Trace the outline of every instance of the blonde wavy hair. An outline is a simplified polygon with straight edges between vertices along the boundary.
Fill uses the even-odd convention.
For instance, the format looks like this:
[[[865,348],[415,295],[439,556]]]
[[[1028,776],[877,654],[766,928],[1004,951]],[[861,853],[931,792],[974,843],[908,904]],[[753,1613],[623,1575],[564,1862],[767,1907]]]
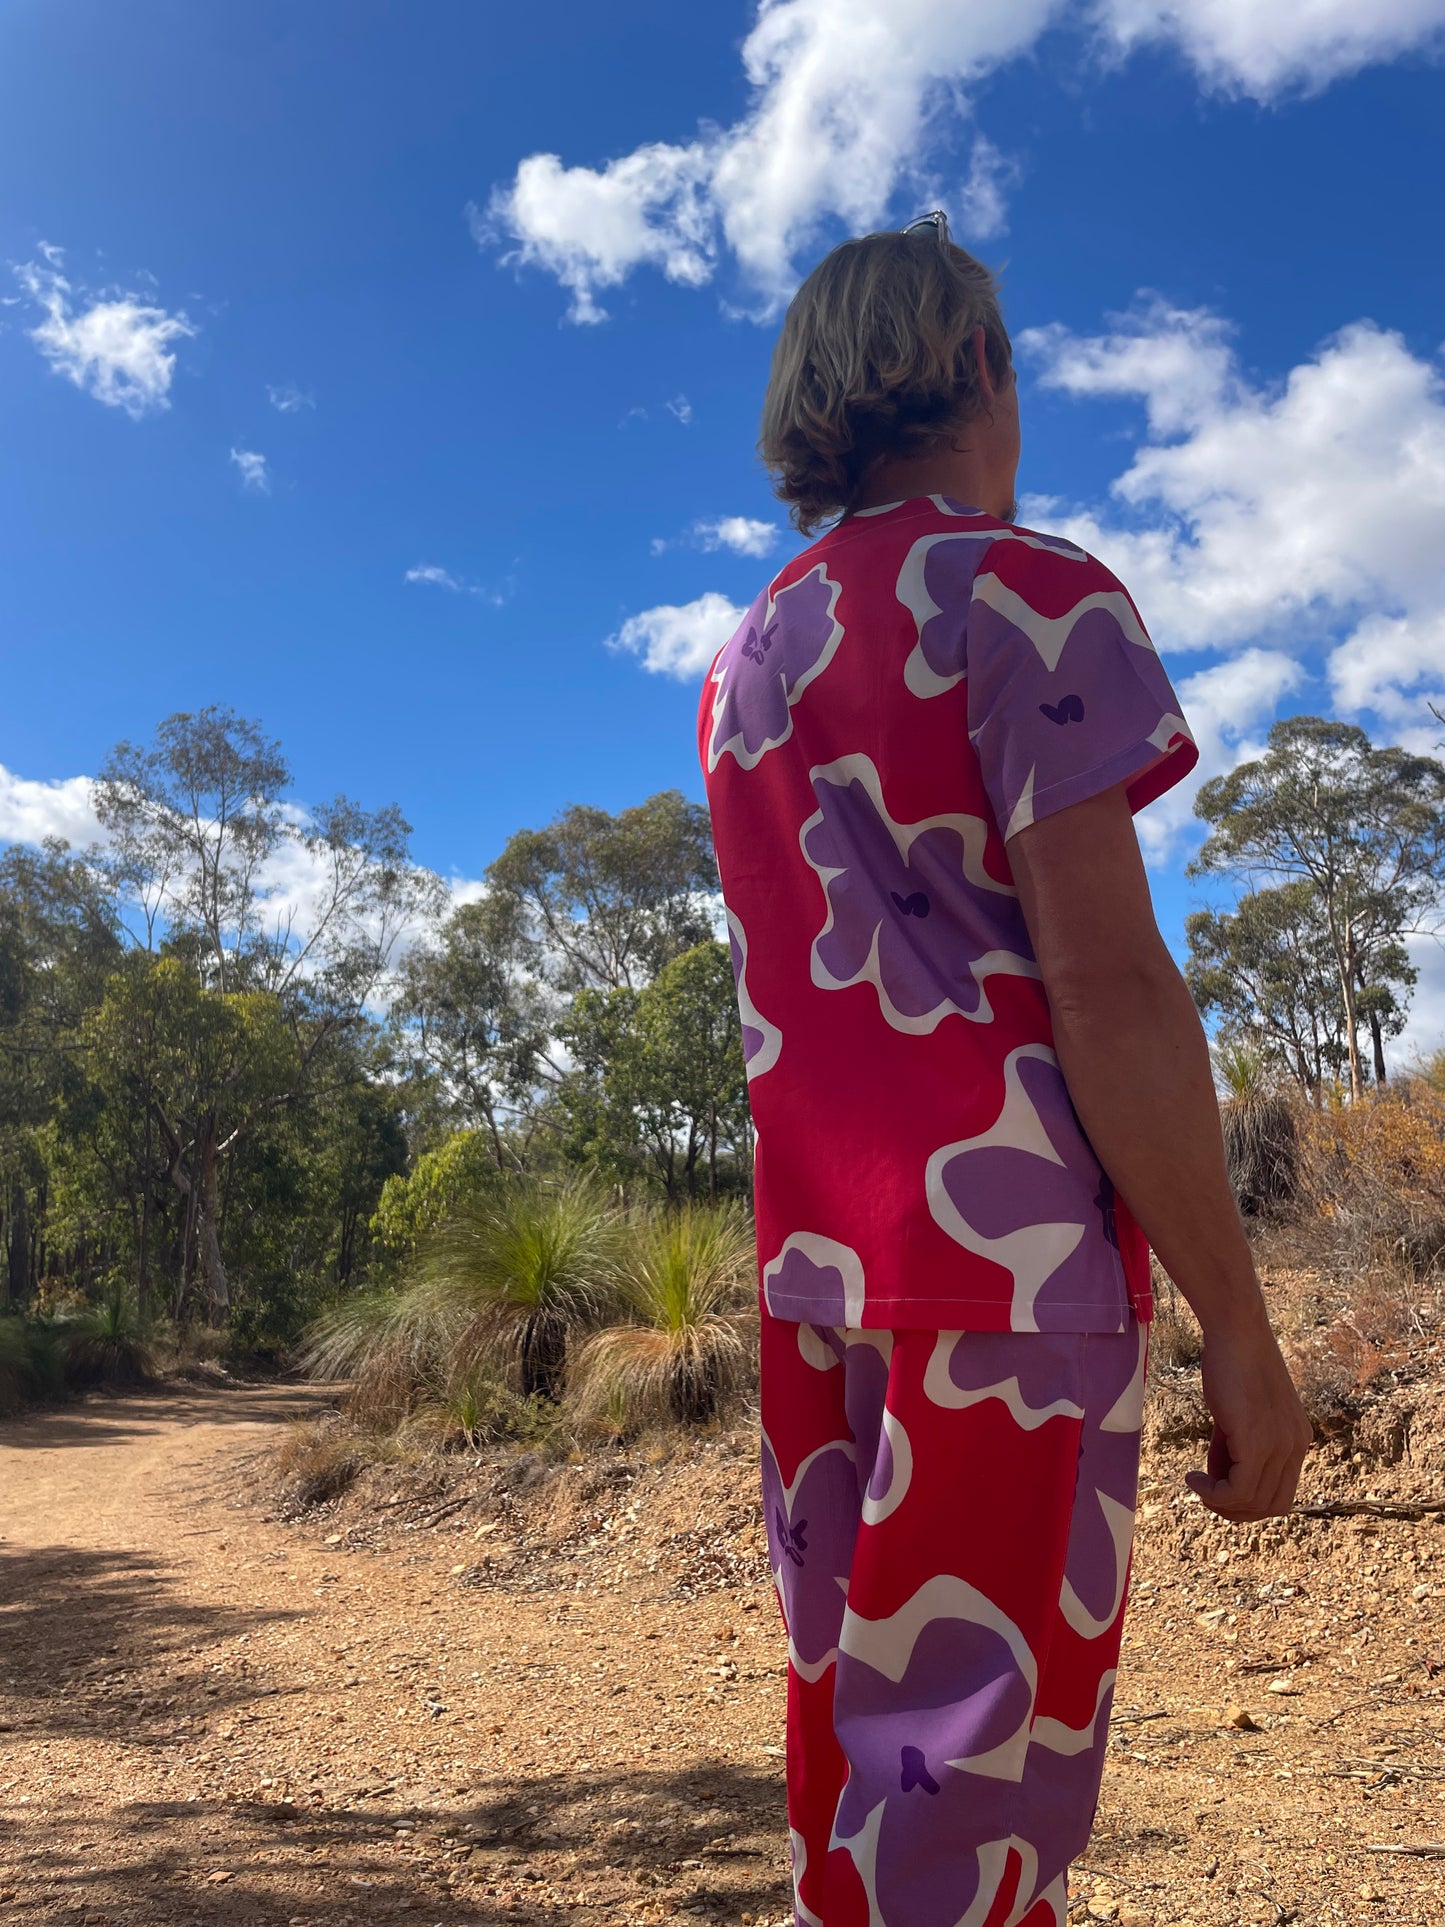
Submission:
[[[1012,368],[1011,345],[1003,323],[994,276],[981,262],[929,229],[875,233],[840,244],[813,270],[792,299],[774,350],[762,417],[759,452],[796,527],[805,535],[854,506],[869,468],[882,456],[919,452],[985,411],[971,336],[982,325],[989,373],[995,386],[1006,386]]]

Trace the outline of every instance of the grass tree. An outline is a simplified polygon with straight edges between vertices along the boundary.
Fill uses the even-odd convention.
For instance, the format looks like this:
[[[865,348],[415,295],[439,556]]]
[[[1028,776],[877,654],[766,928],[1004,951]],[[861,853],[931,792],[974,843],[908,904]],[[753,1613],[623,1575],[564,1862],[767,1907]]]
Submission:
[[[743,1292],[754,1263],[753,1237],[747,1216],[737,1205],[692,1205],[662,1214],[640,1215],[630,1221],[616,1286],[624,1319],[594,1333],[579,1348],[568,1382],[578,1416],[604,1421],[625,1432],[652,1418],[697,1425],[713,1418],[726,1394],[746,1375],[751,1357],[751,1294]]]
[[[617,1216],[598,1186],[586,1179],[559,1181],[512,1184],[495,1199],[461,1211],[437,1227],[426,1243],[409,1295],[432,1310],[435,1319],[456,1329],[458,1358],[490,1358],[510,1370],[523,1397],[560,1397],[566,1370],[569,1341],[579,1328],[595,1320],[607,1303],[613,1279],[617,1237]]]
[[[1279,1087],[1269,1056],[1260,1046],[1245,1040],[1216,1045],[1214,1056],[1216,1077],[1222,1088],[1221,1122],[1228,1173],[1240,1209],[1247,1216],[1256,1216],[1288,1205],[1297,1194],[1299,1174],[1299,1144],[1295,1112]]]

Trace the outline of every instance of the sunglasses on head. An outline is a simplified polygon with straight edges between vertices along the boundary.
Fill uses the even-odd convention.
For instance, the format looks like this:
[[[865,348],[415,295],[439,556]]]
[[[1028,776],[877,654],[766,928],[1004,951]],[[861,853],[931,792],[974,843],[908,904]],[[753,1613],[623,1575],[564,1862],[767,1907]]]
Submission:
[[[932,229],[940,248],[951,242],[947,216],[943,210],[936,209],[908,223],[901,231],[904,235],[922,232],[927,229]]]

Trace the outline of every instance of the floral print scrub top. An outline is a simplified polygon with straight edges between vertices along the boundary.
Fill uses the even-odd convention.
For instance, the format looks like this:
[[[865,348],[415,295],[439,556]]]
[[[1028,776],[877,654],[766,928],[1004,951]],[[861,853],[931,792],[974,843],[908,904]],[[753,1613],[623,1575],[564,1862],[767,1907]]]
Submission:
[[[716,658],[700,703],[700,742],[738,988],[756,1143],[755,1198],[763,1297],[775,1317],[837,1327],[1112,1332],[1150,1314],[1148,1248],[1081,1131],[1054,1054],[1049,1009],[1011,878],[1006,839],[1036,820],[1122,783],[1137,810],[1191,769],[1197,753],[1164,670],[1125,590],[1103,565],[1066,541],[1018,528],[942,496],[852,514],[784,567]]]

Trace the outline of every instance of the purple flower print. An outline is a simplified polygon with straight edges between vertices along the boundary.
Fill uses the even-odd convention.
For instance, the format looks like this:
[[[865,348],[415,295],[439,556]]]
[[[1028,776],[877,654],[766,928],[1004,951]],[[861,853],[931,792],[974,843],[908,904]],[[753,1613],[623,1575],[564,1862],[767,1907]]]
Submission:
[[[852,1248],[819,1234],[800,1232],[791,1234],[774,1258],[763,1265],[762,1284],[765,1301],[772,1315],[832,1328],[857,1324],[864,1298],[864,1277],[860,1261]]]
[[[913,545],[900,571],[896,594],[913,616],[919,638],[905,665],[904,680],[911,693],[925,700],[945,693],[962,680],[968,668],[969,615],[975,577],[994,543],[1019,542],[1028,547],[1061,552],[1082,559],[1082,552],[1066,540],[1001,526],[974,509],[939,496],[936,504],[948,513],[980,518],[981,526],[966,530],[947,530],[923,536]]]
[[[951,1012],[981,1022],[993,1017],[983,983],[991,972],[1036,977],[1037,968],[1014,890],[990,877],[982,863],[988,828],[982,819],[965,815],[941,816],[910,825],[895,823],[884,804],[878,772],[868,756],[852,755],[811,772],[818,809],[801,832],[802,852],[819,877],[827,902],[826,921],[812,948],[812,980],[824,988],[842,990],[867,981],[875,987],[885,1019],[897,1030],[927,1035]]]
[[[1012,1851],[1022,1864],[1013,1920],[1022,1919],[1043,1901],[1057,1899],[1057,1921],[1063,1927],[1066,1870],[1087,1844],[1107,1736],[1107,1695],[1094,1721],[1080,1733],[1040,1719],[1026,1753],[1029,1785],[1027,1808],[1023,1811],[1016,1781],[970,1774],[940,1757],[932,1740],[896,1748],[884,1734],[850,1733],[849,1774],[835,1823],[834,1840],[852,1856],[871,1903],[870,1919],[917,1927],[984,1927]],[[850,1697],[854,1683],[847,1653],[841,1654],[835,1694]],[[933,1717],[943,1726],[953,1709],[934,1709]],[[983,1841],[971,1854],[959,1846],[966,1840]]]
[[[1076,1334],[1017,1333],[940,1331],[925,1372],[924,1393],[933,1404],[950,1409],[963,1409],[991,1398],[1001,1400],[1020,1429],[1031,1432],[1054,1418],[1078,1423],[1085,1417],[1079,1371],[1080,1341]]]
[[[719,656],[712,675],[715,687],[708,757],[709,771],[716,769],[724,753],[731,753],[742,768],[752,770],[768,750],[786,741],[792,730],[791,709],[811,682],[826,669],[842,637],[842,627],[833,614],[841,586],[829,578],[824,564],[820,564],[772,597],[759,597]]]
[[[925,1185],[934,1220],[965,1248],[1004,1265],[1013,1274],[1012,1330],[1123,1330],[1128,1320],[1127,1295],[1119,1254],[1109,1231],[1113,1195],[1073,1110],[1053,1051],[1040,1043],[1012,1051],[1005,1063],[1005,1099],[995,1123],[976,1137],[943,1147],[929,1159]]]
[[[782,1044],[782,1035],[779,1029],[760,1013],[754,1004],[747,985],[747,936],[738,917],[730,909],[726,912],[732,964],[739,1010],[746,1075],[749,1081],[771,1069],[778,1059]]]
[[[841,1439],[816,1450],[800,1465],[790,1487],[784,1485],[770,1440],[762,1440],[762,1487],[771,1565],[789,1638],[789,1658],[804,1679],[816,1680],[836,1658],[860,1506],[855,1447]]]
[[[1089,1398],[1081,1449],[1080,1474],[1068,1546],[1060,1609],[1071,1627],[1084,1638],[1097,1638],[1111,1627],[1123,1603],[1133,1531],[1147,1356],[1147,1327],[1134,1323],[1123,1335],[1086,1338],[1091,1362]]]
[[[1165,753],[1173,739],[1189,736],[1163,666],[1121,588],[1086,594],[1064,615],[1041,616],[989,571],[977,575],[967,622],[969,729],[999,821],[1008,836],[1030,823],[1045,797],[1052,808],[1080,800],[1142,770]]]
[[[914,543],[901,569],[896,590],[898,600],[913,614],[919,640],[905,663],[904,681],[911,693],[923,699],[942,694],[962,680],[966,669],[967,620],[975,572],[1002,531],[992,522],[970,531],[944,531],[924,536]]]

